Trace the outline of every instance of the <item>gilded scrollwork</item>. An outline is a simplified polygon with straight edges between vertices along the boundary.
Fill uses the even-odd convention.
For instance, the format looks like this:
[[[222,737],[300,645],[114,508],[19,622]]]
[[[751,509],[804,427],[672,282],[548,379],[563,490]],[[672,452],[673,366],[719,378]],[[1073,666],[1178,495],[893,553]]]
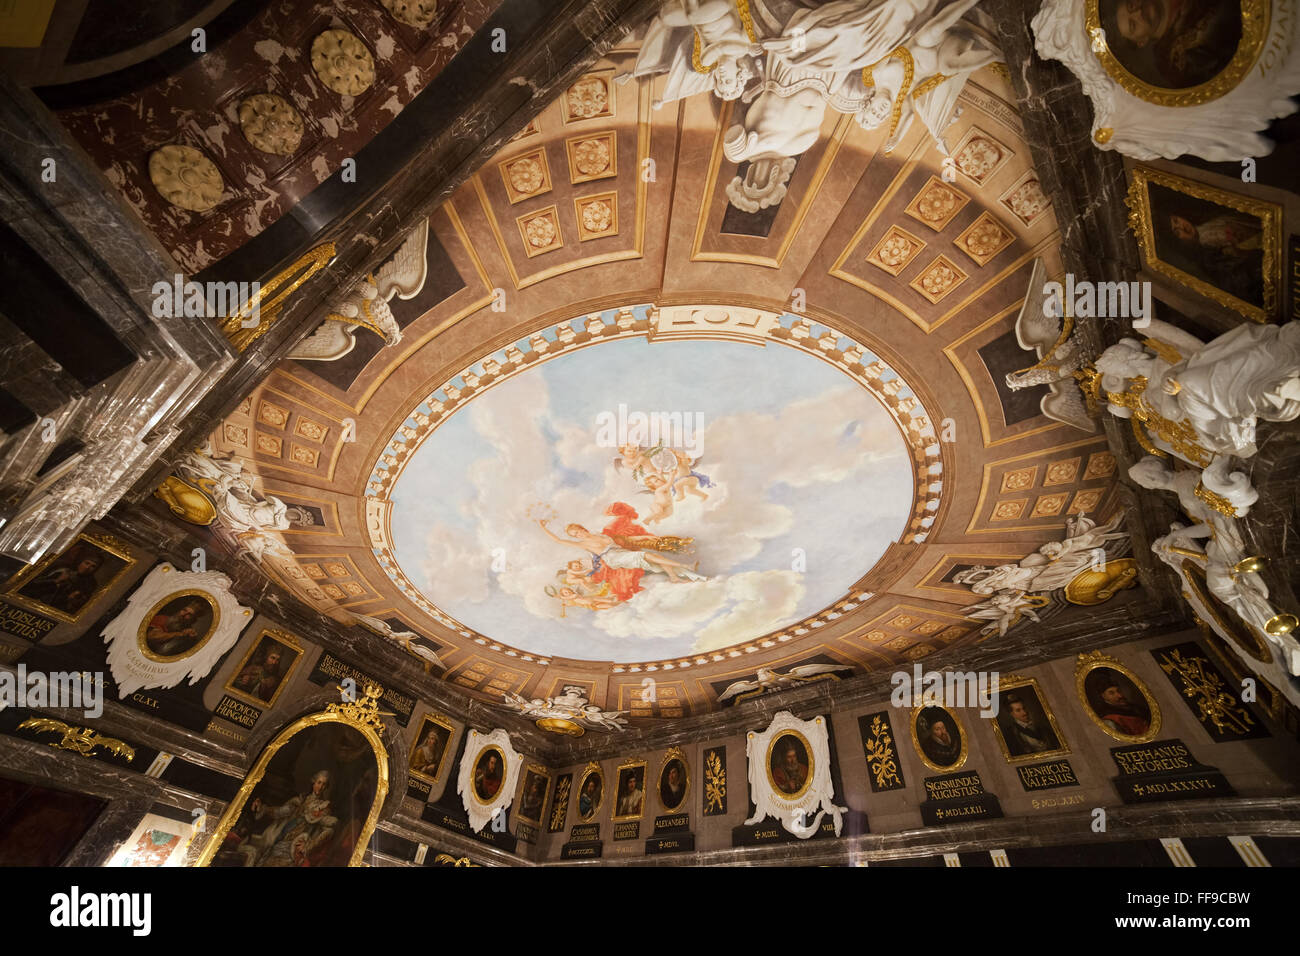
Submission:
[[[1250,733],[1256,727],[1256,722],[1247,709],[1230,691],[1221,676],[1207,667],[1208,661],[1203,658],[1185,657],[1180,649],[1174,648],[1157,655],[1156,660],[1163,671],[1170,676],[1184,697],[1188,698],[1201,722],[1215,727],[1220,734],[1240,736]]]

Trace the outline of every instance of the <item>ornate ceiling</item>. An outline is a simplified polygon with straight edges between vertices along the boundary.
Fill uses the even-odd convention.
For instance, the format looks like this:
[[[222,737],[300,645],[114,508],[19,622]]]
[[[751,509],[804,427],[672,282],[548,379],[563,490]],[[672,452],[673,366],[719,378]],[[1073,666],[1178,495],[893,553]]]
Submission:
[[[238,462],[261,498],[283,502],[288,516],[258,558],[265,573],[328,616],[395,635],[435,673],[490,702],[512,693],[544,698],[578,686],[594,704],[639,718],[678,717],[726,705],[728,688],[762,669],[831,678],[954,658],[980,642],[1031,640],[1030,620],[1084,618],[1083,603],[1140,601],[1140,591],[1115,586],[1122,560],[1071,588],[1070,539],[1117,559],[1130,546],[1109,520],[1120,510],[1113,459],[1101,434],[1082,431],[1041,414],[1046,385],[1012,391],[1005,376],[1035,363],[1014,330],[1036,260],[1059,276],[1059,226],[1034,173],[1004,68],[996,63],[976,71],[961,93],[949,167],[919,122],[888,152],[889,129],[864,130],[847,115],[828,110],[814,145],[798,157],[783,198],[750,212],[731,201],[751,164],[728,161],[723,147],[734,107],[704,92],[654,108],[665,81],[631,78],[638,47],[630,38],[576,82],[442,205],[373,279],[340,304],[317,344],[278,366],[211,435],[209,456]],[[648,462],[597,433],[602,418],[621,409],[700,414],[699,454],[680,460],[641,441]],[[1033,576],[1049,565],[1058,572],[1044,599],[1010,608],[991,606],[979,584],[995,572]],[[594,569],[583,533],[679,538],[652,553],[623,541]],[[675,491],[656,495],[655,472]]]

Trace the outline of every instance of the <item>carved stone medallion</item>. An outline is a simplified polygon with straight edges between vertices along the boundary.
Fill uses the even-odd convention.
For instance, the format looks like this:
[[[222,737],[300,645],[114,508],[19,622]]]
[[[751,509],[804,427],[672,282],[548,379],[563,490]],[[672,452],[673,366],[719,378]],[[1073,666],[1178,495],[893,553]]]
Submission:
[[[177,144],[168,144],[154,151],[149,157],[149,172],[151,180],[162,196],[171,204],[190,211],[203,212],[216,206],[221,199],[224,187],[222,178],[214,163],[198,149]]]
[[[299,148],[304,131],[304,123],[301,114],[285,99],[275,94],[259,93],[246,98],[239,104],[238,113],[242,132],[251,145],[260,151],[277,155],[291,155]]]
[[[426,28],[431,24],[437,12],[438,6],[436,0],[381,0],[385,8],[397,20],[418,29]]]
[[[311,50],[311,58],[313,69],[324,84],[332,90],[342,95],[356,96],[368,89],[375,81],[375,67],[372,55],[356,36],[344,30],[332,29],[323,32],[314,39]]]

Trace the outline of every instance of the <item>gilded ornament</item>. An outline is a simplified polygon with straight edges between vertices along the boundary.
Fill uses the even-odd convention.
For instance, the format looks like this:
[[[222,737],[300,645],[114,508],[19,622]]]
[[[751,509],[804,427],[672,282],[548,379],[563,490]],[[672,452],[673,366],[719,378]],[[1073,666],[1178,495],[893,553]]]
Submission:
[[[530,194],[541,188],[545,180],[545,173],[541,164],[536,158],[526,157],[513,162],[507,167],[510,184],[516,192],[525,195]]]
[[[134,760],[135,752],[133,748],[119,739],[101,735],[87,728],[73,726],[52,718],[29,718],[19,724],[17,730],[30,729],[38,733],[59,733],[62,739],[49,743],[53,747],[72,751],[85,756],[92,756],[94,749],[100,747],[117,756],[123,756],[129,761]]]
[[[304,122],[300,113],[285,99],[275,94],[259,93],[246,98],[239,104],[238,114],[242,132],[249,143],[262,152],[283,156],[292,155],[299,148],[304,132]]]
[[[898,772],[897,757],[892,736],[881,715],[873,715],[870,728],[871,738],[864,744],[869,766],[874,778],[876,789],[881,790],[897,787],[903,784]]]
[[[571,116],[576,119],[583,119],[597,116],[605,112],[608,106],[608,88],[605,80],[597,76],[588,76],[577,81],[567,92],[568,109]]]
[[[344,30],[330,29],[319,34],[312,43],[311,60],[314,71],[325,85],[340,95],[356,96],[368,89],[375,81],[375,64],[369,51],[356,36]]]
[[[268,281],[261,284],[258,292],[236,312],[220,321],[222,332],[241,353],[255,341],[268,331],[284,307],[288,297],[312,276],[331,262],[335,254],[335,245],[331,242],[320,245],[309,251]],[[278,290],[278,294],[267,298]],[[257,319],[255,325],[250,319]]]
[[[1182,694],[1191,700],[1202,723],[1211,724],[1222,734],[1246,735],[1256,723],[1249,712],[1226,687],[1220,676],[1206,669],[1207,660],[1200,658],[1184,658],[1180,650],[1175,649],[1155,658],[1164,673],[1177,678]]]
[[[557,232],[555,224],[549,216],[538,216],[529,220],[524,224],[525,236],[530,246],[540,249],[547,248],[555,242]]]
[[[912,251],[914,244],[902,236],[896,234],[886,238],[882,243],[877,253],[877,258],[883,263],[891,267],[895,267],[905,263]]]
[[[588,232],[599,233],[609,230],[612,224],[612,210],[608,202],[601,200],[595,200],[583,206],[581,214],[584,227]]]
[[[171,204],[190,211],[203,212],[215,207],[221,200],[224,189],[223,180],[214,163],[198,149],[178,144],[168,144],[151,153],[148,164],[150,178],[159,193]]]
[[[722,763],[717,751],[709,751],[705,763],[705,814],[721,812],[725,806],[727,781],[725,768]]]
[[[578,142],[574,148],[574,165],[583,176],[594,176],[607,170],[610,164],[610,150],[607,142],[603,139],[594,139]]]
[[[1223,70],[1205,82],[1188,88],[1173,88],[1159,87],[1142,80],[1126,69],[1104,41],[1093,44],[1092,50],[1110,77],[1125,91],[1142,100],[1159,106],[1174,107],[1194,106],[1212,101],[1230,92],[1246,77],[1262,51],[1269,25],[1271,0],[1230,0],[1241,4],[1242,35],[1232,59]],[[1087,0],[1085,12],[1085,27],[1089,36],[1096,37],[1102,33],[1098,0]]]

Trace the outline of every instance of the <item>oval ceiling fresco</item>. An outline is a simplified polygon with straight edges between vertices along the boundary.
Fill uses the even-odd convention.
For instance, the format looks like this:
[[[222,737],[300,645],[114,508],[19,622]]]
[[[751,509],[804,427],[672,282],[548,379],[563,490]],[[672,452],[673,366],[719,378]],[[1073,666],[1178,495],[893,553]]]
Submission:
[[[899,426],[878,397],[839,368],[797,348],[704,338],[651,341],[641,335],[561,351],[458,403],[425,432],[390,488],[391,575],[419,605],[495,641],[539,655],[625,663],[726,648],[801,620],[840,599],[906,531],[916,497],[912,456]],[[428,422],[463,380],[415,409],[411,422]]]

